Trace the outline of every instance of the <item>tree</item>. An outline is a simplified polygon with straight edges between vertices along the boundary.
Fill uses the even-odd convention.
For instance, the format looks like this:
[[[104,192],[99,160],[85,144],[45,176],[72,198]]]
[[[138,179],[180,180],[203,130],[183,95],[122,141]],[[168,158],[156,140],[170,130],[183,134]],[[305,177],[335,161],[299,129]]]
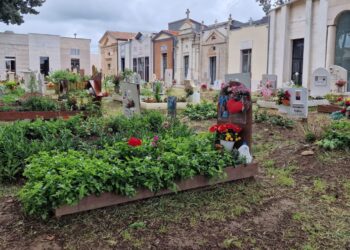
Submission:
[[[40,13],[34,8],[36,7],[40,7],[47,0],[1,0],[0,3],[0,22],[3,22],[7,24],[15,24],[19,25],[23,23],[24,22],[23,18],[23,14],[32,14],[36,15]]]
[[[282,5],[288,2],[290,0],[255,0],[260,4],[258,5],[262,6],[263,10],[267,15],[269,11],[270,11],[272,7],[276,7],[277,6]]]

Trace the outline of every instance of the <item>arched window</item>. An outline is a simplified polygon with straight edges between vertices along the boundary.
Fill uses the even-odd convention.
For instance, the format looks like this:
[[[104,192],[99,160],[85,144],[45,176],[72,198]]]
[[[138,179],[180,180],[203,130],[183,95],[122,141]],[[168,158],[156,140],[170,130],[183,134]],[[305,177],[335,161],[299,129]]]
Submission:
[[[350,11],[346,11],[339,16],[337,23],[336,47],[335,56],[335,64],[340,66],[348,70],[348,90],[346,91],[350,91]]]

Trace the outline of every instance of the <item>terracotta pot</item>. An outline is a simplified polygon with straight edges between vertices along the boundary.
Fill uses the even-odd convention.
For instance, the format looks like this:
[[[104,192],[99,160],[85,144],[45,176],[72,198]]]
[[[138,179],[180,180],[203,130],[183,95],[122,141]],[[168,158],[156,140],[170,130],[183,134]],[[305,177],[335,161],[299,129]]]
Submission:
[[[283,99],[282,104],[286,106],[290,106],[290,101],[288,100],[284,100]]]

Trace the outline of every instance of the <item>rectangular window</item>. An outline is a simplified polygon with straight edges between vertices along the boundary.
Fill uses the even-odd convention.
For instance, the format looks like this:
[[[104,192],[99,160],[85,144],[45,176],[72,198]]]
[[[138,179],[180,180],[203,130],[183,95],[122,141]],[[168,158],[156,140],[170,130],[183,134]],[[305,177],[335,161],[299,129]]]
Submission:
[[[213,85],[216,80],[216,57],[211,57],[209,58],[210,62],[209,64],[210,68],[210,84],[212,84]]]
[[[133,72],[137,72],[137,59],[135,58],[133,58]]]
[[[75,56],[79,56],[80,54],[80,49],[70,49],[70,55]]]
[[[71,71],[79,73],[80,71],[80,59],[71,59]]]
[[[138,73],[141,77],[142,80],[144,80],[144,65],[145,67],[144,62],[144,57],[140,58],[138,58]]]
[[[304,39],[295,39],[297,40],[293,40],[292,60],[292,67],[291,78],[294,82],[294,83],[298,85],[302,85],[303,67],[304,47]]]
[[[48,76],[49,74],[50,69],[49,68],[49,57],[40,57],[40,73],[44,75],[44,76]]]
[[[162,76],[163,80],[165,76],[165,72],[168,67],[167,62],[168,58],[167,60],[168,56],[167,58],[167,53],[163,53],[162,56]]]
[[[184,76],[186,80],[188,76],[189,64],[189,56],[184,56]]]
[[[124,72],[125,70],[125,58],[121,58],[121,71]]]
[[[109,71],[110,69],[111,71],[111,64],[109,64],[107,66]]]
[[[5,61],[6,71],[8,72],[12,72],[16,73],[16,58],[14,57],[5,57]]]
[[[251,59],[252,51],[251,49],[241,50],[242,65],[241,72],[244,73],[251,73]]]
[[[149,82],[149,77],[150,75],[149,72],[150,74],[149,69],[150,71],[149,64],[149,57],[145,57],[145,79],[143,79],[147,82]]]

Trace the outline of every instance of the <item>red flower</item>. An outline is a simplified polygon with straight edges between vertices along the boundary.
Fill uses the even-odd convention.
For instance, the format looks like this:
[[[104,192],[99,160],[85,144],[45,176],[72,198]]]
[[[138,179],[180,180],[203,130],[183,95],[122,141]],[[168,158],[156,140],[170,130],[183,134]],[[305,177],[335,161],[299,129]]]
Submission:
[[[345,104],[346,106],[350,106],[350,101],[346,101]]]
[[[223,125],[219,125],[217,130],[218,130],[219,133],[223,133],[227,131],[227,127],[226,124],[221,124]]]
[[[337,102],[343,101],[343,98],[342,97],[338,97],[337,100]]]
[[[226,128],[232,130],[236,133],[240,133],[242,130],[238,125],[232,124],[226,124]]]
[[[212,134],[213,133],[217,131],[218,129],[218,125],[214,125],[210,127],[209,130]]]
[[[141,146],[142,144],[142,140],[139,139],[134,137],[131,137],[128,142],[128,145],[135,147]]]

